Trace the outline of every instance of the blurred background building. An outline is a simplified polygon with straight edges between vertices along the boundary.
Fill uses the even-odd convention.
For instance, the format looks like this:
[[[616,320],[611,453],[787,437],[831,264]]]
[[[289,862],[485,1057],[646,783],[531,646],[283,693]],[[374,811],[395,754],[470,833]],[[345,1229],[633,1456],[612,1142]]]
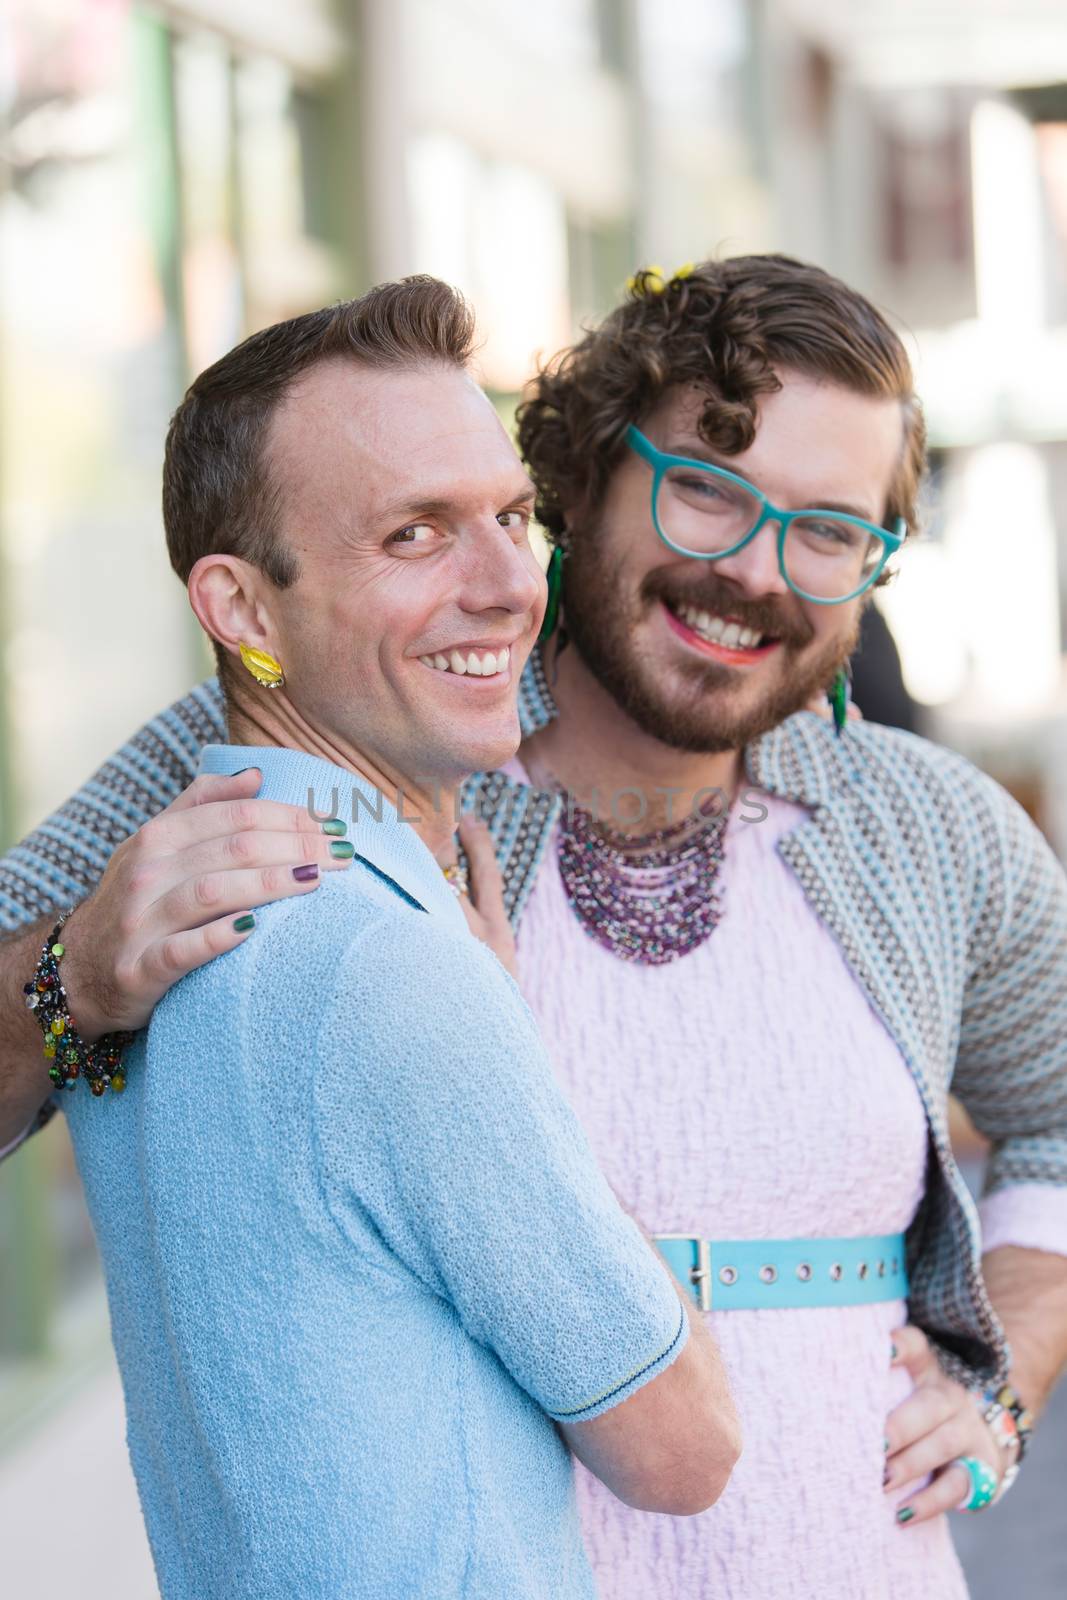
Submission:
[[[6,844],[39,819],[140,722],[211,669],[165,555],[157,501],[166,422],[189,377],[252,329],[407,271],[433,271],[466,289],[482,318],[484,378],[506,415],[532,365],[612,303],[635,264],[780,248],[839,271],[895,315],[914,350],[934,448],[927,531],[882,601],[927,728],[1007,782],[1067,856],[1067,380],[1067,13],[1061,0],[546,0],[145,0],[5,0],[0,32],[0,830]],[[56,1125],[0,1170],[0,1590],[18,1600],[61,1594],[145,1600],[155,1594],[126,1466],[97,1265],[62,1129]],[[982,1549],[971,1557],[976,1598],[1010,1569],[1016,1600],[1067,1593],[1067,1553],[1002,1567]]]

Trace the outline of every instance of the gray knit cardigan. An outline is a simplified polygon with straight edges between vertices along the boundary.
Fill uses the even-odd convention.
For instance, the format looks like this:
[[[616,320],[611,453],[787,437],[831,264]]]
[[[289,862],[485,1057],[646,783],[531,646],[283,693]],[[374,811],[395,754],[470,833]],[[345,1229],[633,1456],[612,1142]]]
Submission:
[[[918,1086],[929,1126],[929,1155],[925,1196],[908,1234],[911,1316],[938,1345],[946,1368],[970,1384],[1000,1379],[1011,1357],[982,1280],[977,1212],[950,1149],[946,1107],[950,1085],[993,1146],[987,1189],[1023,1182],[1067,1186],[1067,879],[1036,827],[1000,788],[958,755],[907,734],[869,724],[851,725],[841,741],[823,719],[801,713],[749,748],[746,773],[755,787],[810,808],[811,818],[778,844],[817,914],[837,939],[852,972],[897,1044]],[[83,898],[95,886],[115,846],[179,794],[195,773],[202,745],[226,739],[221,692],[210,680],[147,724],[58,811],[0,860],[0,928],[11,930]],[[465,802],[485,815],[496,841],[509,915],[518,924],[558,811],[559,799],[492,772],[470,781]],[[556,713],[536,655],[523,678],[520,706],[524,733],[543,725]]]

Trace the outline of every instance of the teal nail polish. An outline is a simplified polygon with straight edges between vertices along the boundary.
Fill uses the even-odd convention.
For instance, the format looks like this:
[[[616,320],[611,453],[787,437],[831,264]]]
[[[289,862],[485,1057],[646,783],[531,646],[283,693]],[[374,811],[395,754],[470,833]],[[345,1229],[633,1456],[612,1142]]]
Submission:
[[[890,1441],[886,1438],[884,1441],[884,1452],[888,1455],[890,1448]]]
[[[891,1360],[896,1360],[898,1355],[898,1351],[894,1342],[891,1346]]]
[[[352,858],[354,854],[354,847],[349,841],[336,839],[331,842],[329,847],[330,855],[335,859],[344,860]]]
[[[254,914],[246,914],[236,919],[233,924],[233,928],[235,932],[242,933],[249,931],[256,926],[256,920]]]
[[[327,835],[332,836],[344,836],[347,832],[347,826],[341,819],[335,818],[329,820],[322,824],[322,832]]]
[[[908,1505],[899,1509],[896,1514],[896,1521],[900,1524],[904,1524],[911,1520],[915,1515],[914,1509]]]

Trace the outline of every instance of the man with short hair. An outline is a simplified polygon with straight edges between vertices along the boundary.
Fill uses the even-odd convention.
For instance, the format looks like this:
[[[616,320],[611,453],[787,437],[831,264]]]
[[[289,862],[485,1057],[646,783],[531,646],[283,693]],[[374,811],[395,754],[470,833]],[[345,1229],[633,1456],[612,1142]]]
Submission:
[[[603,1600],[651,1600],[685,1593],[708,1600],[956,1600],[965,1592],[943,1511],[964,1501],[975,1510],[1009,1482],[1067,1349],[1067,900],[1062,872],[1021,810],[963,759],[902,733],[797,715],[814,689],[834,689],[837,710],[861,612],[914,521],[925,441],[902,342],[864,297],[816,268],[774,255],[705,263],[672,276],[639,273],[625,301],[535,380],[518,429],[555,555],[558,622],[524,674],[520,756],[468,791],[493,832],[523,988],[606,1175],[710,1317],[738,1394],[747,1446],[727,1493],[709,1514],[680,1523],[621,1509],[581,1477],[582,1523]],[[126,979],[98,1016],[137,1021],[160,980],[157,951],[181,920],[164,899],[147,904],[142,934],[118,933],[107,881],[83,910],[105,953],[82,985],[91,1002],[127,951]],[[950,1151],[946,1110],[950,1084],[994,1144],[981,1227]],[[25,917],[42,888],[42,845],[65,825],[62,811],[48,832],[8,858],[7,893]],[[506,953],[479,839],[471,839],[476,924]],[[108,791],[165,742],[152,724],[96,781]],[[213,713],[200,691],[172,712],[192,744]],[[175,840],[166,881],[188,882],[195,869]],[[26,1093],[7,1122],[12,1135],[33,1107]],[[194,932],[185,959],[207,957]]]
[[[84,1048],[76,984],[67,989],[67,948],[85,953],[77,916],[45,945],[27,996],[45,1023],[51,1077],[66,1112],[107,1279],[113,1334],[126,1394],[130,1451],[164,1600],[337,1600],[341,1596],[592,1598],[567,1447],[631,1503],[657,1512],[699,1512],[719,1495],[738,1451],[736,1422],[712,1342],[599,1173],[512,980],[471,932],[437,857],[451,844],[453,794],[472,770],[506,760],[518,745],[517,682],[543,615],[544,583],[527,537],[534,491],[486,396],[468,375],[474,319],[456,291],[424,277],[256,333],[197,378],[172,420],[163,471],[169,555],[220,658],[229,735],[200,756],[205,775],[256,768],[267,831],[289,805],[323,816],[321,858],[275,864],[272,903],[230,931],[232,949],[172,987],[118,1067]],[[466,673],[438,671],[433,658],[463,654]],[[210,907],[221,886],[200,879],[200,907]],[[317,897],[304,889],[331,864]]]

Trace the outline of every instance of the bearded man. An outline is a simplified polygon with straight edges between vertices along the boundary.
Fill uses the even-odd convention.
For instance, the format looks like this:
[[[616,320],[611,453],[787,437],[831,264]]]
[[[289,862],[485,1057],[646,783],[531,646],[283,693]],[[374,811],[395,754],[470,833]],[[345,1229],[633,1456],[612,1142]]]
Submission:
[[[925,433],[902,342],[866,299],[818,269],[772,255],[706,263],[672,277],[639,273],[622,305],[534,380],[518,434],[554,553],[555,625],[524,676],[519,757],[467,791],[490,833],[469,832],[475,926],[510,960],[503,914],[517,931],[517,970],[560,1077],[607,1177],[710,1319],[736,1393],[747,1448],[720,1502],[685,1522],[620,1507],[582,1474],[583,1530],[603,1600],[652,1600],[684,1593],[715,1600],[954,1600],[966,1592],[943,1513],[956,1505],[979,1510],[1009,1485],[1067,1352],[1067,888],[1048,847],[1011,799],[959,757],[908,735],[866,725],[839,730],[801,708],[832,685],[838,705],[862,610],[916,521]],[[154,847],[131,840],[82,909],[81,996],[92,1027],[138,1024],[172,976],[238,940],[231,918],[258,900],[249,870],[278,861],[285,841],[245,842],[230,893],[194,911],[203,865],[180,812]],[[3,911],[12,927],[91,888],[111,848],[192,776],[198,745],[221,734],[215,689],[206,685],[140,733],[88,788],[5,860]],[[5,1131],[14,1137],[39,1100],[15,993],[34,945],[20,939],[6,953]],[[950,1085],[994,1145],[980,1222],[952,1155],[946,1120]],[[229,827],[216,789],[202,808],[222,861]],[[155,861],[156,887],[129,900],[131,874]],[[441,657],[437,670],[465,672],[468,662]]]

